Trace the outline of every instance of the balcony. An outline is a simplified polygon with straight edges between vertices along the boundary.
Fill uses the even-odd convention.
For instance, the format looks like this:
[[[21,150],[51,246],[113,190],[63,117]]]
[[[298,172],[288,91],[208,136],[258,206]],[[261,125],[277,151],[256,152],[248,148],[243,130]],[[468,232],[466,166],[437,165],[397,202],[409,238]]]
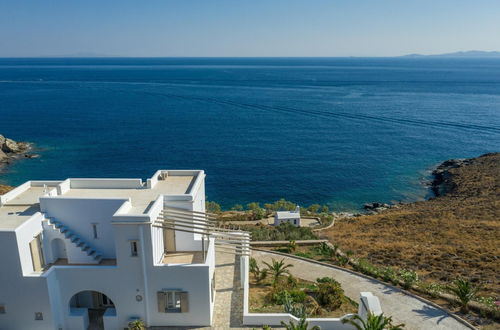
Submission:
[[[202,264],[205,262],[204,253],[201,251],[177,251],[175,252],[169,252],[165,253],[162,260],[161,264]]]

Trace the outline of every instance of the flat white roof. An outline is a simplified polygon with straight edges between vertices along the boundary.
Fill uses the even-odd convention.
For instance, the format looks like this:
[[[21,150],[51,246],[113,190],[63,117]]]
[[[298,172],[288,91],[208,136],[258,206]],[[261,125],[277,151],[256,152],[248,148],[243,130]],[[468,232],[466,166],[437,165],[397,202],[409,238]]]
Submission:
[[[36,205],[14,206],[6,206],[0,207],[0,230],[11,230],[16,228],[23,223],[31,218],[35,213],[39,211],[39,207],[36,203]]]
[[[277,212],[276,213],[276,217],[279,219],[296,219],[300,218],[300,214],[299,212],[291,211],[279,211]]]
[[[1,196],[0,217],[0,230],[12,230],[31,218],[39,210],[39,199],[44,196],[44,184],[48,187],[47,190],[53,198],[117,198],[130,199],[131,207],[126,214],[139,215],[146,214],[151,206],[161,195],[174,196],[190,195],[198,178],[204,171],[192,170],[169,171],[163,170],[158,172],[146,183],[139,179],[69,179],[69,181],[30,181]],[[71,180],[73,180],[76,188],[71,188]],[[66,182],[67,188],[61,189]],[[57,193],[59,188],[62,193]],[[151,182],[151,188],[147,187]]]
[[[71,189],[60,196],[62,197],[93,198],[130,198],[132,207],[127,214],[143,214],[147,213],[149,206],[153,204],[160,195],[181,195],[188,194],[196,178],[194,175],[187,175],[183,176],[169,176],[163,180],[160,180],[152,189],[144,188],[97,188],[81,188]]]

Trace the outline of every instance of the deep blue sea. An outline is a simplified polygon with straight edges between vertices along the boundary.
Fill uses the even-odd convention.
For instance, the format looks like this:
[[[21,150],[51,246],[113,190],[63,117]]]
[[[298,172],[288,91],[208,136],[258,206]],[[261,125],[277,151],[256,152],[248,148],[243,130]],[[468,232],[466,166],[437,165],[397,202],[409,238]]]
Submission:
[[[156,169],[205,169],[207,197],[229,207],[236,203],[267,202],[283,198],[305,205],[313,203],[328,204],[338,210],[350,210],[370,201],[411,201],[424,198],[428,191],[422,184],[432,167],[446,159],[478,156],[485,152],[500,151],[500,59],[380,58],[246,58],[149,59],[107,58],[103,59],[0,59],[0,133],[14,139],[35,142],[41,158],[19,161],[0,176],[2,182],[14,185],[30,179],[63,179],[69,177],[150,177]]]

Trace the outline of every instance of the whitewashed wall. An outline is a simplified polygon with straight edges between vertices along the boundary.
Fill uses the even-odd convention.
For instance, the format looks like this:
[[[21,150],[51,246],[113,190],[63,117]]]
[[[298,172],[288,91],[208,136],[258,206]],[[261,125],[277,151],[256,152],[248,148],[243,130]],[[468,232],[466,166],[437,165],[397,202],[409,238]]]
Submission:
[[[55,218],[81,237],[106,258],[115,258],[116,255],[114,243],[113,231],[111,223],[113,215],[122,205],[127,199],[70,198],[62,197],[49,198],[44,197],[40,198],[40,208],[47,216]],[[98,238],[94,239],[92,223],[97,223]]]
[[[50,307],[51,303],[48,294],[47,282],[36,274],[32,273],[33,269],[29,249],[29,243],[37,234],[41,232],[41,225],[39,221],[28,221],[14,231],[0,231],[0,251],[4,251],[0,256],[0,265],[3,265],[0,271],[0,304],[5,304],[6,314],[0,314],[0,329],[5,330],[31,329],[54,330],[52,312]],[[40,311],[43,315],[43,320],[39,321],[35,321],[35,313]],[[17,251],[21,251],[25,255],[20,256]]]
[[[100,188],[115,189],[120,189],[139,188],[143,187],[142,179],[87,179],[71,178],[70,181],[70,187],[74,189],[96,189]]]

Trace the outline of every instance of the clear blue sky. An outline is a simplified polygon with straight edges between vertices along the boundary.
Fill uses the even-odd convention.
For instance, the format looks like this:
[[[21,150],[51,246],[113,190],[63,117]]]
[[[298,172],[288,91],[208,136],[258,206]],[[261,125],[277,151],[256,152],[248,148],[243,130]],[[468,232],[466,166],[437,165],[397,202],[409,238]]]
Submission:
[[[500,50],[500,0],[269,0],[30,0],[0,0],[0,56],[45,56],[84,53],[125,56],[389,56],[416,53],[430,54],[467,50]]]

